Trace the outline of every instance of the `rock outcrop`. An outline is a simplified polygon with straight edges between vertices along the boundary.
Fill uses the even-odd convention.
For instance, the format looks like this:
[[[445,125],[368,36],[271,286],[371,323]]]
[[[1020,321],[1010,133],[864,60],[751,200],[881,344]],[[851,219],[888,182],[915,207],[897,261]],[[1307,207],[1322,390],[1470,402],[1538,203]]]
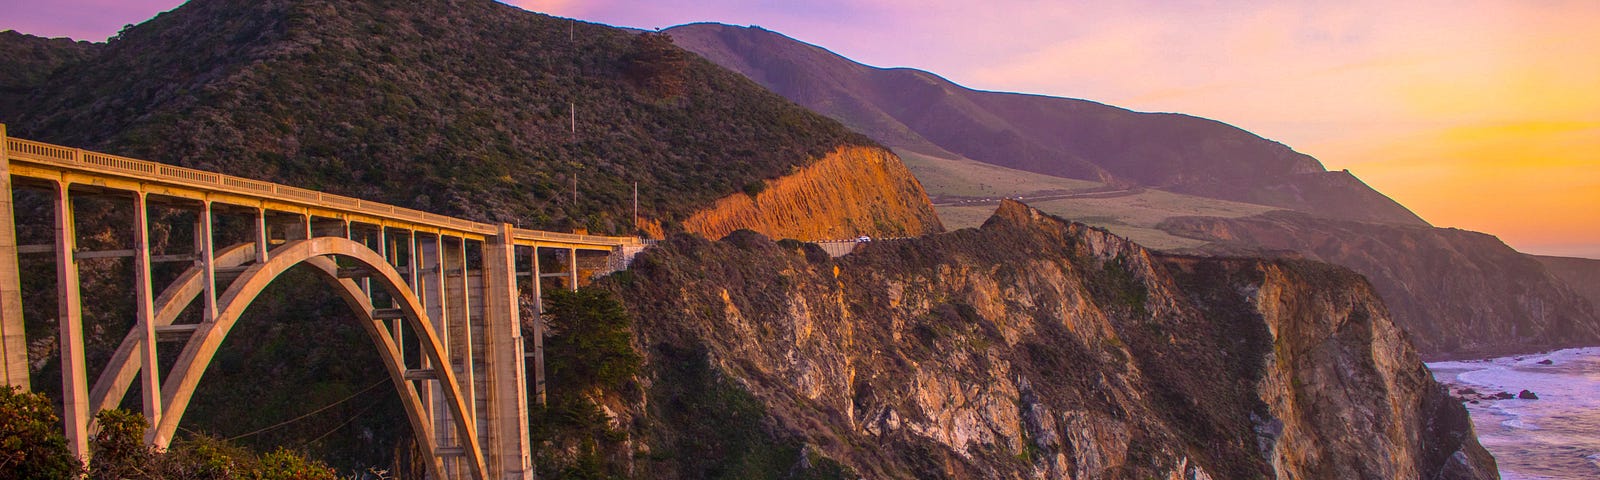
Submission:
[[[895,154],[881,148],[849,146],[840,148],[785,176],[763,182],[761,188],[719,199],[711,206],[694,214],[683,223],[685,230],[713,238],[720,238],[734,230],[747,229],[775,238],[792,238],[810,241],[854,238],[858,236],[891,237],[913,236],[939,232],[943,229],[921,185]]]
[[[1169,219],[1159,227],[1175,235],[1212,241],[1203,251],[1228,255],[1258,255],[1303,257],[1342,265],[1366,276],[1394,314],[1395,322],[1405,328],[1425,357],[1432,359],[1492,356],[1561,347],[1591,345],[1600,342],[1600,321],[1590,303],[1534,258],[1517,252],[1491,235],[1455,229],[1372,224],[1319,218],[1291,212],[1278,211],[1244,218],[1189,217]]]
[[[718,242],[679,235],[638,256],[630,272],[598,283],[619,291],[636,320],[636,345],[647,354],[642,400],[609,408],[632,435],[634,451],[615,456],[660,479],[735,473],[755,463],[808,478],[1133,478],[1192,479],[1305,478],[1496,478],[1493,460],[1477,443],[1465,411],[1438,386],[1363,278],[1339,267],[1301,260],[1239,260],[1162,256],[1106,232],[1047,216],[1009,201],[982,227],[908,240],[870,242],[847,257],[832,259],[815,247],[740,231]],[[785,446],[750,454],[750,439]]]

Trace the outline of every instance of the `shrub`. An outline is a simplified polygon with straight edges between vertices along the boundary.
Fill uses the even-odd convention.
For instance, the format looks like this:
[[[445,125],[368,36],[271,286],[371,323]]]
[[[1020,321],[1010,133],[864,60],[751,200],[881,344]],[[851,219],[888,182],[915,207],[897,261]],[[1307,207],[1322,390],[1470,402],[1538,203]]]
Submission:
[[[69,449],[58,419],[54,413],[49,399],[42,394],[22,392],[19,388],[12,386],[0,387],[0,472],[6,472],[7,478],[30,479],[49,479],[72,478],[82,471],[81,465]]]

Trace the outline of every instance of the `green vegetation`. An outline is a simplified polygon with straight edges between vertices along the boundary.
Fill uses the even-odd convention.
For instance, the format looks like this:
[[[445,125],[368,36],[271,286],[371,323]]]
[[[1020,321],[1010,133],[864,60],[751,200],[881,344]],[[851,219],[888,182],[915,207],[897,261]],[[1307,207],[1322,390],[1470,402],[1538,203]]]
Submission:
[[[534,14],[496,2],[424,3],[401,8],[375,1],[297,0],[283,3],[225,0],[186,5],[128,30],[91,60],[69,64],[44,86],[4,85],[28,90],[30,102],[0,112],[16,136],[258,178],[441,213],[550,229],[585,227],[596,233],[631,233],[632,182],[639,182],[640,210],[645,217],[671,222],[755,181],[779,177],[844,144],[871,144],[870,140],[671,44],[670,37]]]
[[[1089,267],[1084,270],[1088,272],[1086,285],[1100,306],[1110,312],[1122,313],[1135,320],[1150,317],[1146,305],[1149,295],[1148,287],[1132,272],[1124,255],[1119,255],[1113,259],[1103,262],[1097,267]],[[1083,260],[1079,265],[1093,260]]]
[[[619,449],[628,436],[626,432],[611,425],[611,421],[595,400],[624,396],[637,397],[636,387],[632,386],[640,367],[641,357],[632,347],[632,319],[609,291],[585,287],[577,291],[549,290],[545,299],[546,316],[552,332],[545,344],[548,399],[541,407],[534,398],[530,407],[530,435],[540,476],[547,478],[599,479],[620,477],[621,469],[606,462],[606,452]]]
[[[81,465],[69,449],[60,428],[59,419],[55,414],[48,398],[42,394],[21,392],[17,387],[5,386],[0,388],[0,472],[9,472],[6,477],[21,479],[54,479],[69,478],[81,471]]]
[[[675,347],[662,344],[655,352],[656,384],[650,391],[650,415],[659,422],[653,459],[661,467],[674,469],[676,478],[727,479],[837,479],[858,478],[852,470],[807,448],[799,439],[788,437],[769,423],[767,412],[761,401],[710,363],[703,346]]]
[[[142,416],[125,410],[107,410],[96,414],[97,431],[91,441],[92,461],[86,470],[70,451],[46,396],[36,393],[24,393],[12,386],[0,388],[0,478],[55,480],[74,478],[85,472],[92,480],[195,480],[223,478],[253,480],[332,480],[338,478],[333,469],[289,450],[278,449],[263,455],[224,441],[202,436],[177,442],[164,452],[156,452],[142,444],[147,424]]]
[[[612,390],[620,389],[637,374],[641,358],[632,346],[632,321],[620,303],[607,291],[590,288],[582,288],[577,291],[549,290],[545,302],[546,311],[553,334],[546,343],[547,371],[552,378],[553,385],[561,390],[579,392],[598,388]]]
[[[669,98],[683,95],[687,89],[687,78],[690,54],[673,45],[671,37],[663,33],[643,32],[634,37],[631,51],[624,59],[626,63],[625,72],[628,77],[637,87],[658,98]]]

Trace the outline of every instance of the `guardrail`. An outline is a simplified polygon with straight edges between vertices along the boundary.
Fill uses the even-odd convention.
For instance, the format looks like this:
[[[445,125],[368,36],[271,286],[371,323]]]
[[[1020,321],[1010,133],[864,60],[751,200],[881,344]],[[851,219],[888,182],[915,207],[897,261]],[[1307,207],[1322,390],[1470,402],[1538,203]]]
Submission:
[[[5,137],[9,157],[42,164],[61,166],[170,184],[275,200],[378,217],[385,217],[433,227],[483,235],[497,235],[499,226],[380,203],[268,182],[119,156],[10,137]],[[514,239],[558,241],[596,245],[641,245],[638,237],[617,237],[549,232],[517,228],[512,231]]]

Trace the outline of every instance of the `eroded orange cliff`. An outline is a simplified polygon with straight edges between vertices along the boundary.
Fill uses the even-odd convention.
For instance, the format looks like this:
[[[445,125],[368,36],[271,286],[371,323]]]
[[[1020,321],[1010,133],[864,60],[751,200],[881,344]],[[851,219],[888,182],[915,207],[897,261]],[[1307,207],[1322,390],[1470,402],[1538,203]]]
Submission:
[[[782,177],[765,181],[765,187],[754,196],[742,193],[725,197],[684,221],[685,230],[715,239],[739,229],[750,229],[774,238],[792,238],[810,241],[852,238],[862,235],[878,237],[914,236],[943,231],[942,226],[920,184],[895,154],[881,148],[844,145],[811,164]]]

